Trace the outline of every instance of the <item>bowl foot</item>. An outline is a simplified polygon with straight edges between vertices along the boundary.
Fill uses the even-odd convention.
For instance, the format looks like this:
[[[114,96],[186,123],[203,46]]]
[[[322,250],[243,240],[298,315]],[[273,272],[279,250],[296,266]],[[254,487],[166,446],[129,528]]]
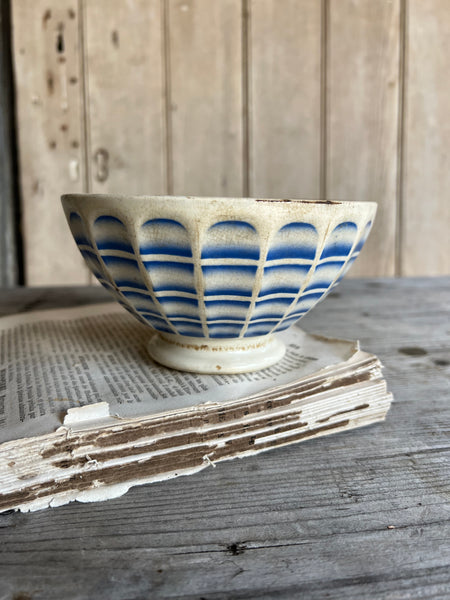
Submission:
[[[240,339],[202,339],[201,341],[197,338],[156,333],[147,344],[147,349],[152,359],[165,366],[179,370],[207,374],[226,374],[250,372],[260,370],[271,366],[277,362],[284,356],[286,348],[283,342],[277,338],[269,335],[259,337]]]

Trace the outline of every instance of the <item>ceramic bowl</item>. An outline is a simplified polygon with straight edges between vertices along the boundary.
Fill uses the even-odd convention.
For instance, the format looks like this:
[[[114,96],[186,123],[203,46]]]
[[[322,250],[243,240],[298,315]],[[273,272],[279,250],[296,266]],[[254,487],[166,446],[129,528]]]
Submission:
[[[376,203],[222,198],[129,196],[68,194],[61,199],[74,238],[91,271],[126,309],[155,332],[149,338],[148,349],[152,359],[172,368],[203,373],[234,373],[262,369],[275,363],[283,356],[285,349],[281,340],[273,335],[288,328],[310,311],[340,280],[357,257],[369,233],[376,211]]]

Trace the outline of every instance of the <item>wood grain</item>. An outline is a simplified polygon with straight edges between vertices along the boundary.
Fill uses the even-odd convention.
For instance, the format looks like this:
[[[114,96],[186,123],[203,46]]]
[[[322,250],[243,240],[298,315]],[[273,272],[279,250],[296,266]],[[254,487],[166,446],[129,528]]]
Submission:
[[[133,489],[124,497],[98,504],[71,505],[31,514],[0,514],[0,546],[2,570],[0,590],[5,598],[32,596],[33,600],[105,598],[112,600],[143,598],[225,599],[336,598],[351,600],[446,600],[450,595],[450,489],[448,475],[450,464],[448,382],[450,351],[448,336],[450,278],[346,280],[303,321],[305,329],[318,333],[360,339],[363,347],[380,355],[395,402],[384,424],[303,443],[244,460],[227,462],[199,474]],[[73,304],[106,297],[103,289],[6,290],[0,297],[0,313],[26,305],[36,308],[67,304],[73,292]]]
[[[254,0],[250,3],[249,52],[249,108],[250,196],[285,198],[320,198],[321,112],[321,3],[316,0]]]
[[[450,9],[447,0],[132,0],[16,0],[11,3],[23,222],[25,281],[30,285],[87,283],[90,278],[68,230],[59,202],[60,193],[74,191],[240,196],[319,197],[377,201],[380,206],[373,233],[350,275],[436,274],[449,272],[449,174],[447,154],[450,138],[446,84],[450,64],[446,44],[450,31]],[[10,199],[1,203],[1,261],[9,263],[0,270],[17,282],[13,239],[18,200],[7,181],[1,189]],[[2,52],[3,68],[8,68],[6,52]],[[5,158],[1,161],[5,172],[11,170]]]
[[[450,205],[448,200],[450,187],[449,151],[450,143],[450,125],[448,117],[450,110],[450,101],[447,86],[442,83],[448,81],[450,70],[450,55],[448,51],[448,41],[450,37],[450,4],[445,0],[428,0],[424,2],[411,0],[407,5],[406,79],[405,83],[404,162],[401,233],[401,275],[413,275],[417,273],[439,274],[450,273]]]
[[[352,275],[368,276],[393,275],[395,271],[397,196],[397,140],[398,136],[400,8],[400,0],[330,0],[327,28],[326,151],[326,192],[327,198],[378,202],[379,207],[375,225],[365,249],[352,270]]]
[[[19,212],[19,201],[15,179],[15,155],[14,132],[13,103],[13,82],[11,66],[10,29],[10,12],[8,3],[2,2],[0,6],[0,286],[13,286],[19,284],[19,251],[16,233],[16,222]]]
[[[110,192],[122,194],[166,194],[165,120],[163,38],[163,20],[160,0],[136,0],[129,2],[114,0],[84,0],[84,29],[86,68],[85,74],[88,103],[87,113],[89,176],[89,189],[94,192],[103,193]]]
[[[171,136],[171,193],[182,195],[242,196],[243,191],[243,159],[242,40],[242,8],[240,0],[173,0],[167,3],[167,48],[169,63],[169,129]]]
[[[80,82],[82,78],[78,7],[76,0],[21,0],[12,3],[13,29],[21,184],[23,207],[23,227],[25,270],[25,280],[28,285],[49,285],[59,283],[88,283],[89,275],[67,226],[60,202],[60,194],[70,192],[81,192],[84,188],[84,171],[83,100]]]

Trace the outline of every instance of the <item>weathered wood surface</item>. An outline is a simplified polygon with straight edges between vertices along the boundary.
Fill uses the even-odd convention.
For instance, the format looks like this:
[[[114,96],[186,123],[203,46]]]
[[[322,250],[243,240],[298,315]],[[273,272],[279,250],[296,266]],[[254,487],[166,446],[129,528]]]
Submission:
[[[327,21],[326,112],[326,198],[333,199],[372,201],[378,202],[378,212],[373,230],[365,248],[353,271],[353,275],[368,276],[394,275],[396,266],[397,170],[397,143],[399,76],[400,0],[357,0],[341,0],[337,2],[330,2]]]
[[[18,246],[16,236],[16,222],[19,212],[18,208],[19,200],[17,194],[17,187],[15,183],[15,175],[13,99],[13,85],[11,64],[10,31],[10,14],[8,2],[0,2],[0,9],[0,286],[13,286],[19,284]]]
[[[100,193],[139,194],[167,194],[165,149],[166,139],[164,93],[165,95],[163,44],[163,5],[160,0],[136,0],[132,2],[115,2],[112,10],[111,0],[85,0],[83,6],[85,69],[86,100],[88,151],[89,191]]]
[[[448,93],[439,93],[443,79],[448,79],[450,71],[450,54],[447,49],[450,36],[450,3],[446,0],[416,0],[408,2],[405,61],[406,65],[404,99],[405,110],[403,155],[404,159],[401,206],[401,275],[410,275],[425,271],[430,275],[450,272],[450,205],[449,201],[450,177],[449,161],[450,127],[448,116],[450,109],[450,98]]]
[[[166,3],[166,35],[167,89],[170,178],[169,189],[171,193],[182,195],[225,196],[243,196],[243,176],[242,145],[243,134],[242,65],[242,11],[241,0],[222,0],[218,3],[207,0],[173,0]]]
[[[249,82],[249,191],[251,196],[283,198],[319,198],[321,193],[320,185],[321,167],[321,25],[322,21],[321,2],[314,0],[253,0],[249,4],[248,50]]]
[[[374,230],[350,276],[448,274],[449,173],[447,155],[449,140],[447,79],[450,54],[445,51],[450,27],[449,0],[135,0],[17,0],[12,3],[24,238],[25,280],[28,285],[80,284],[91,280],[67,229],[59,203],[59,195],[66,191],[232,196],[303,197],[378,201],[379,210]]]
[[[22,230],[24,243],[25,281],[29,285],[81,284],[90,282],[88,271],[68,229],[60,201],[61,193],[85,191],[85,170],[84,109],[82,83],[82,55],[80,34],[81,30],[77,5],[73,0],[60,0],[50,3],[46,0],[20,0],[12,3],[14,59],[15,66],[21,189],[23,204]]]
[[[0,598],[125,600],[151,598],[217,599],[228,598],[276,598],[381,600],[447,600],[450,596],[450,457],[449,346],[450,278],[391,280],[346,280],[327,300],[303,320],[305,329],[330,335],[360,339],[363,347],[378,354],[385,364],[385,373],[395,401],[385,423],[277,450],[258,457],[224,463],[195,475],[134,489],[122,498],[92,505],[73,505],[31,514],[0,514]],[[106,299],[103,289],[60,288],[6,291],[1,294],[0,314]]]

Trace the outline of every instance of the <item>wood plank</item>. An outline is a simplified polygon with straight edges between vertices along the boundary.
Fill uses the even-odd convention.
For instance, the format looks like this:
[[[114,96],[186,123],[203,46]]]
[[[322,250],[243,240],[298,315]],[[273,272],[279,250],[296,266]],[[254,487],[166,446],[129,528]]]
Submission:
[[[115,2],[112,10],[111,0],[84,0],[84,7],[86,66],[86,82],[89,99],[87,119],[89,147],[88,151],[90,176],[89,187],[91,191],[99,193],[146,194],[166,194],[164,88],[162,11],[160,0],[134,0],[130,2]]]
[[[364,276],[393,275],[395,271],[397,196],[397,143],[398,133],[400,6],[399,0],[336,0],[330,2],[327,29],[327,103],[326,126],[327,137],[326,184],[326,194],[329,199],[376,201],[379,206],[375,225],[365,249],[353,268],[350,274]]]
[[[316,0],[253,0],[250,5],[249,53],[250,195],[279,198],[320,198],[321,104],[321,3]]]
[[[449,202],[450,182],[449,156],[450,138],[450,125],[448,117],[450,110],[450,101],[447,86],[450,70],[450,55],[448,51],[448,44],[450,37],[450,5],[447,0],[411,0],[407,6],[407,35],[404,132],[405,136],[401,236],[401,275],[429,274],[433,275],[450,273],[450,206]]]
[[[20,154],[20,170],[23,205],[23,221],[25,280],[28,285],[87,283],[89,279],[88,272],[69,231],[60,203],[60,194],[68,192],[82,192],[84,188],[83,102],[81,80],[81,63],[78,7],[76,0],[19,0],[12,3],[14,35],[14,57],[16,78],[18,131]]]
[[[3,1],[0,5],[0,286],[13,286],[19,284],[19,273],[18,246],[16,238],[16,221],[19,211],[19,201],[15,179],[14,130],[13,105],[13,82],[11,64],[11,51],[10,40],[11,32],[9,3]]]
[[[62,308],[113,301],[110,293],[101,286],[83,286],[47,287],[19,287],[1,290],[0,311],[0,317],[31,311],[49,310],[57,307]]]
[[[242,50],[242,9],[240,0],[171,0],[167,5],[167,43],[170,77],[169,85],[172,176],[170,187],[172,193],[184,195],[242,196],[243,191],[243,149]]]
[[[71,597],[122,600],[126,598],[258,598],[271,599],[303,597],[314,600],[339,597],[348,600],[447,600],[450,590],[449,466],[450,462],[448,383],[450,349],[445,331],[449,318],[450,278],[346,280],[303,320],[305,330],[363,340],[363,346],[379,354],[386,366],[386,377],[396,400],[385,422],[369,428],[307,442],[240,461],[229,461],[199,474],[134,489],[121,498],[98,504],[71,505],[31,514],[0,514],[0,537],[2,552],[2,593],[7,598],[32,596],[33,600],[56,600],[67,595],[67,590],[76,590]],[[0,313],[16,302],[18,307],[35,300],[34,308],[81,302],[105,295],[103,289],[9,290],[0,296]]]

